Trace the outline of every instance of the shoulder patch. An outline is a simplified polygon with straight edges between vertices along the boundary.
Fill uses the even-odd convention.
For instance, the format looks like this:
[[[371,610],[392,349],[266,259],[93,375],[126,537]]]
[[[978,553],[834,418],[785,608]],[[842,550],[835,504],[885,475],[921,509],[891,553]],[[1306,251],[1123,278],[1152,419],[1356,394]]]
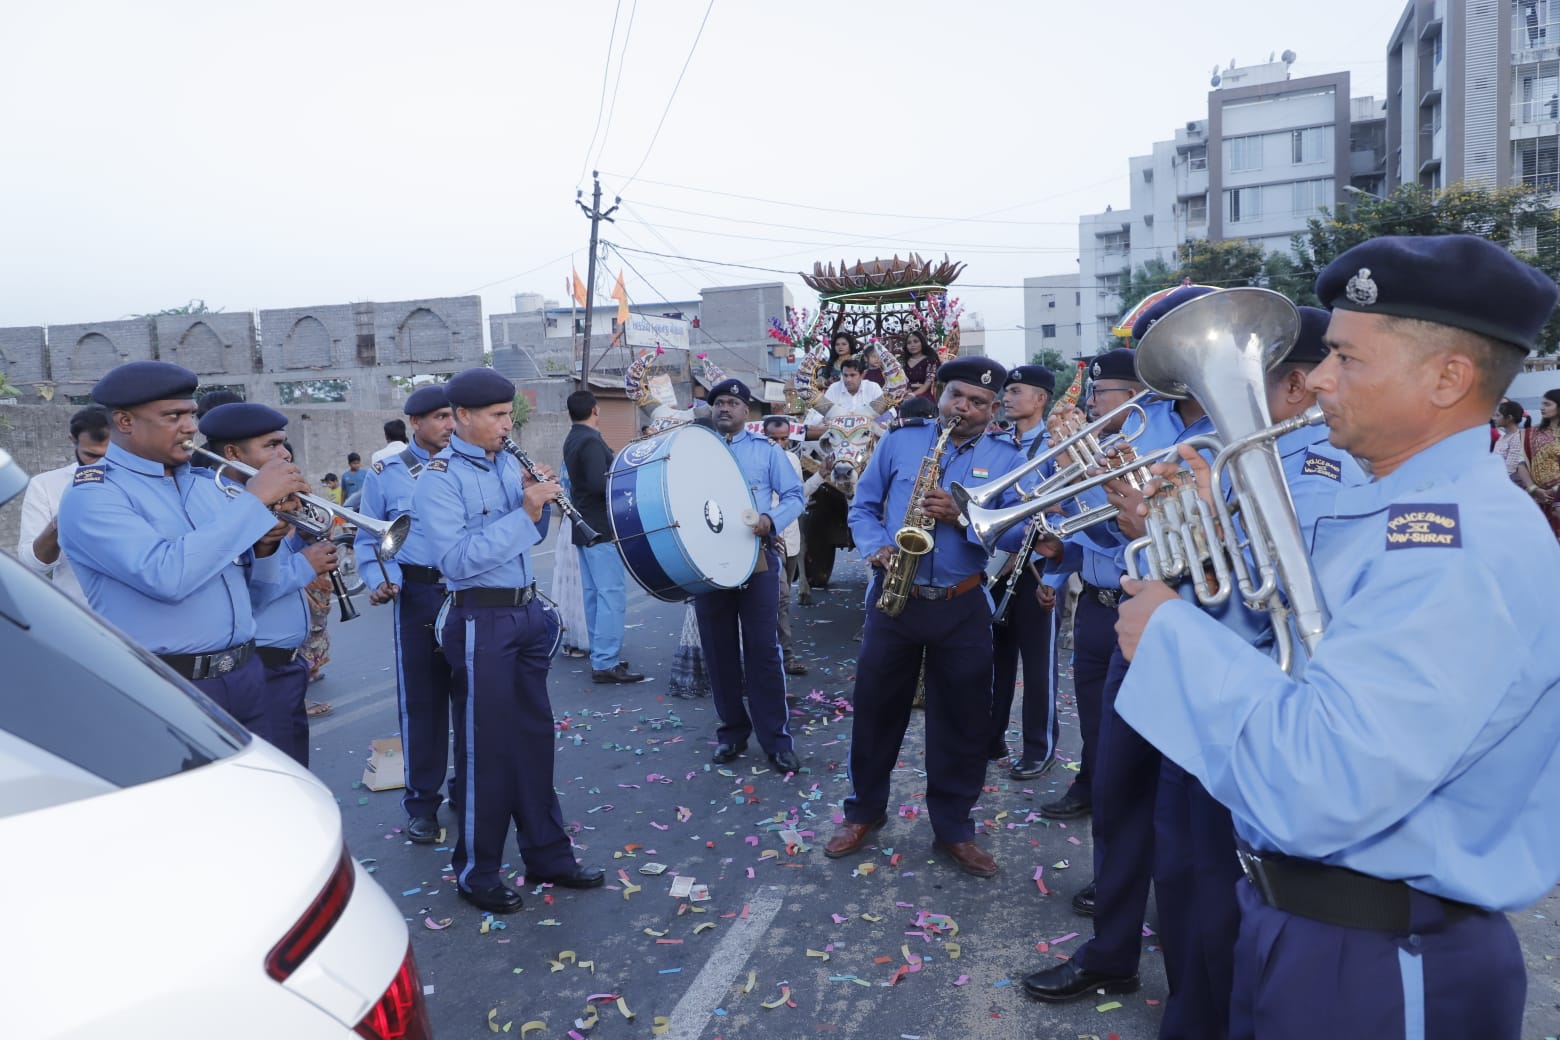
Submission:
[[[1460,526],[1459,507],[1455,504],[1393,504],[1388,510],[1386,534],[1386,549],[1391,550],[1419,547],[1461,548],[1462,544]]]
[[[437,472],[446,472],[448,467],[448,460],[444,458],[434,458],[429,461],[426,468],[428,471]]]
[[[96,464],[94,465],[78,467],[74,474],[72,486],[80,486],[86,484],[103,483],[107,466]]]
[[[1341,464],[1336,460],[1308,450],[1304,459],[1301,470],[1301,475],[1318,476],[1335,481],[1341,481]]]
[[[376,473],[382,473],[384,469],[384,462],[380,461],[377,461],[372,464],[371,469]]]

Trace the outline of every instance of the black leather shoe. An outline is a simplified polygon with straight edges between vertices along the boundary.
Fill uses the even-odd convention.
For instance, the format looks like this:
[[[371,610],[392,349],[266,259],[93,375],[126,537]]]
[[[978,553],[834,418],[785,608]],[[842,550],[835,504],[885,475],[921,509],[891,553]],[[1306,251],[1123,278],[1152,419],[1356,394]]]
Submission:
[[[513,913],[522,909],[523,901],[519,892],[501,882],[492,886],[470,890],[457,887],[458,894],[463,900],[480,909],[494,914]]]
[[[1004,741],[998,740],[991,743],[988,748],[987,755],[989,761],[999,761],[1007,758],[1010,753]]]
[[[1074,912],[1082,916],[1091,917],[1095,916],[1096,883],[1092,880],[1087,887],[1075,895],[1071,904]]]
[[[1114,994],[1125,994],[1137,991],[1140,985],[1139,976],[1112,976],[1083,969],[1073,959],[1024,977],[1022,986],[1025,993],[1036,1000],[1055,1003],[1066,1002],[1093,993]]]
[[[800,771],[802,762],[793,750],[773,753],[768,756],[770,762],[776,771],[783,773],[796,773]]]
[[[611,669],[592,671],[592,678],[594,683],[603,684],[607,683],[622,684],[630,684],[642,682],[646,677],[642,674],[631,671],[626,662],[621,661]]]
[[[598,868],[587,868],[577,864],[572,872],[558,876],[548,876],[527,874],[526,881],[527,885],[545,884],[574,889],[586,889],[600,887],[604,884],[605,871]]]
[[[1016,780],[1028,780],[1038,778],[1047,772],[1054,762],[1054,758],[1040,759],[1023,758],[1014,763],[1009,774],[1010,778]]]
[[[724,764],[733,761],[746,751],[747,747],[746,743],[738,745],[720,743],[711,757],[716,764]]]
[[[1079,797],[1070,790],[1059,798],[1041,805],[1039,809],[1041,815],[1051,819],[1071,819],[1089,815],[1092,810],[1092,804]]]
[[[418,844],[432,844],[438,841],[442,830],[436,818],[430,817],[412,817],[404,830],[411,842]]]

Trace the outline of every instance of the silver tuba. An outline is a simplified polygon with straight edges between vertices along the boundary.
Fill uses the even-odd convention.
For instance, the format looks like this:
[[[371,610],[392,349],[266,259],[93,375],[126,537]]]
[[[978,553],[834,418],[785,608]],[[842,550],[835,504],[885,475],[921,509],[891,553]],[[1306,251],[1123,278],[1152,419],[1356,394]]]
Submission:
[[[1293,664],[1292,625],[1307,653],[1313,652],[1327,622],[1326,609],[1316,584],[1275,443],[1283,434],[1323,421],[1318,408],[1274,426],[1267,404],[1264,373],[1282,361],[1298,335],[1299,321],[1295,305],[1278,293],[1258,288],[1233,288],[1199,297],[1174,309],[1152,327],[1137,348],[1137,375],[1149,388],[1174,399],[1195,398],[1207,413],[1219,436],[1190,444],[1216,450],[1212,471],[1213,504],[1206,503],[1188,481],[1176,481],[1152,498],[1146,535],[1128,546],[1128,575],[1174,581],[1190,576],[1202,604],[1217,605],[1237,591],[1250,609],[1267,611],[1272,620],[1281,668],[1288,672]],[[1222,494],[1226,475],[1233,491],[1234,509]],[[1139,553],[1147,564],[1139,570]]]

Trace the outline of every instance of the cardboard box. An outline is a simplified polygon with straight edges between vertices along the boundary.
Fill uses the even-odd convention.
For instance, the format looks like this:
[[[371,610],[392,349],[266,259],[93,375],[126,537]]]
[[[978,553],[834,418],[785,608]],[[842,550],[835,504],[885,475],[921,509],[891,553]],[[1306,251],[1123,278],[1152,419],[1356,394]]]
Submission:
[[[376,739],[371,742],[371,755],[364,772],[362,780],[363,786],[373,791],[381,791],[405,788],[405,770],[401,737],[397,737]]]

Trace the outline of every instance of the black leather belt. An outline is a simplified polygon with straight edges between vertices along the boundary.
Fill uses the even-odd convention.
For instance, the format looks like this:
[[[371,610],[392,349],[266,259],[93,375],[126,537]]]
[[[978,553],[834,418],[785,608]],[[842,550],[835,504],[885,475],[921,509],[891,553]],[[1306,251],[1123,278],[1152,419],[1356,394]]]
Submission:
[[[246,662],[255,650],[255,644],[252,640],[239,646],[205,654],[162,654],[158,655],[168,666],[186,679],[199,680],[223,675],[236,670]]]
[[[949,586],[924,585],[916,584],[911,586],[911,595],[916,598],[926,600],[949,600],[962,595],[981,585],[984,578],[984,574],[976,574],[968,577],[955,585]]]
[[[516,607],[528,605],[536,597],[536,588],[534,584],[517,588],[474,588],[455,591],[453,601],[456,607],[468,606],[481,607]]]
[[[1385,880],[1344,868],[1276,854],[1256,852],[1243,848],[1236,850],[1243,872],[1268,906],[1334,926],[1389,932],[1408,932],[1412,926],[1412,894],[1416,891],[1404,882]],[[1447,924],[1485,911],[1472,905],[1423,894],[1443,905]]]
[[[290,664],[295,660],[299,652],[299,648],[257,647],[256,652],[264,666],[268,668],[276,668]]]
[[[438,568],[404,563],[400,565],[403,581],[422,584],[443,584],[443,577]]]
[[[1082,582],[1082,595],[1094,600],[1102,606],[1112,610],[1118,609],[1122,593],[1120,589],[1106,588]]]

